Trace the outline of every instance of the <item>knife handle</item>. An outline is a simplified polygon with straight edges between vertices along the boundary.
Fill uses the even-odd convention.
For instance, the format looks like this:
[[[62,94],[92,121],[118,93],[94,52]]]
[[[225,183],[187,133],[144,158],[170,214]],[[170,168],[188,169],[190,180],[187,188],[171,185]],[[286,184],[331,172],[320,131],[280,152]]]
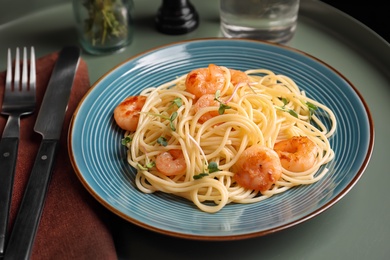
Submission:
[[[0,257],[4,252],[7,232],[7,228],[12,195],[14,176],[17,158],[18,150],[19,138],[15,137],[2,137],[0,144],[0,169],[1,167],[0,178],[1,182],[0,187],[0,245]]]
[[[4,260],[9,259],[29,259],[31,254],[36,232],[38,228],[45,200],[45,196],[48,188],[48,184],[50,179],[56,153],[58,141],[56,140],[47,140],[43,139],[40,145],[27,185],[10,237],[4,256]]]

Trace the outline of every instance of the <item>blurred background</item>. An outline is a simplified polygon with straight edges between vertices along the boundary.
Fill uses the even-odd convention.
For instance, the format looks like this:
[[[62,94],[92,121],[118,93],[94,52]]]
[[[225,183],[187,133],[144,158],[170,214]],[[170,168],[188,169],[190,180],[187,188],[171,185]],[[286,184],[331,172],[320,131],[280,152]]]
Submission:
[[[340,0],[322,0],[322,2],[326,3],[348,14],[354,18],[358,20],[373,30],[382,37],[390,43],[390,20],[388,17],[390,13],[390,7],[384,3],[387,3],[379,0],[372,0],[368,2],[362,2],[358,3],[355,1],[348,2]]]
[[[386,1],[376,0],[372,0],[368,3],[366,2],[358,3],[355,1],[350,2],[339,0],[321,0],[321,1],[334,7],[358,20],[374,31],[390,43],[390,20],[387,18],[390,12],[390,8],[386,5]],[[42,8],[56,5],[60,3],[65,3],[72,0],[28,0],[30,1],[22,0],[0,0],[0,25],[31,12],[33,12]],[[162,1],[160,0],[156,0],[156,12]],[[219,0],[211,0],[215,2]],[[12,9],[12,13],[8,11]],[[136,5],[137,0],[134,1]],[[315,1],[320,1],[318,0],[312,0]]]

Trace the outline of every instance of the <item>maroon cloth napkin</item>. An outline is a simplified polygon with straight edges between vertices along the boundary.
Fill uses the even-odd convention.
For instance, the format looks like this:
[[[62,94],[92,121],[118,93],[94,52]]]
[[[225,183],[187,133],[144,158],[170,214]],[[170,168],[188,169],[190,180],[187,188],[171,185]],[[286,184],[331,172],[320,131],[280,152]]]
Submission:
[[[90,86],[87,65],[81,58],[72,90],[64,123],[59,148],[47,194],[41,220],[33,247],[31,259],[117,259],[113,238],[107,223],[108,211],[93,198],[81,184],[73,169],[68,155],[67,140],[68,127],[72,116],[78,104]],[[11,230],[35,159],[42,137],[33,131],[34,124],[53,68],[58,56],[57,52],[38,59],[36,64],[37,74],[37,105],[35,114],[21,118],[21,130],[17,165],[10,214],[9,231]],[[5,79],[5,72],[1,72],[0,77],[0,108],[2,103]],[[7,117],[0,116],[0,134],[3,131]]]

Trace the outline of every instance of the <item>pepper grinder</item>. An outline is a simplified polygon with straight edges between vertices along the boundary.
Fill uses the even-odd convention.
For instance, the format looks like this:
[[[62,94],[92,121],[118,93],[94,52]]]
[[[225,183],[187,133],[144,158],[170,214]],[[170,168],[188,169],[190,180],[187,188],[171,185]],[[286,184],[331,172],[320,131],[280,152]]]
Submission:
[[[197,12],[194,7],[189,0],[163,0],[162,4],[158,10],[155,20],[156,29],[161,32],[167,34],[176,35],[188,33],[196,29],[199,23],[199,17]]]

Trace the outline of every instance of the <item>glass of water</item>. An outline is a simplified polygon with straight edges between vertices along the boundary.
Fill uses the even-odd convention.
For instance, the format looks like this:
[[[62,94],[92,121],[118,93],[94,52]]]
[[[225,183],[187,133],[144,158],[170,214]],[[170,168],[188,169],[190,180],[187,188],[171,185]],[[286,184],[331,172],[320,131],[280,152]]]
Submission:
[[[232,38],[249,38],[284,44],[288,43],[294,36],[297,23],[298,13],[300,0],[220,0],[220,9],[221,31],[225,37]]]

